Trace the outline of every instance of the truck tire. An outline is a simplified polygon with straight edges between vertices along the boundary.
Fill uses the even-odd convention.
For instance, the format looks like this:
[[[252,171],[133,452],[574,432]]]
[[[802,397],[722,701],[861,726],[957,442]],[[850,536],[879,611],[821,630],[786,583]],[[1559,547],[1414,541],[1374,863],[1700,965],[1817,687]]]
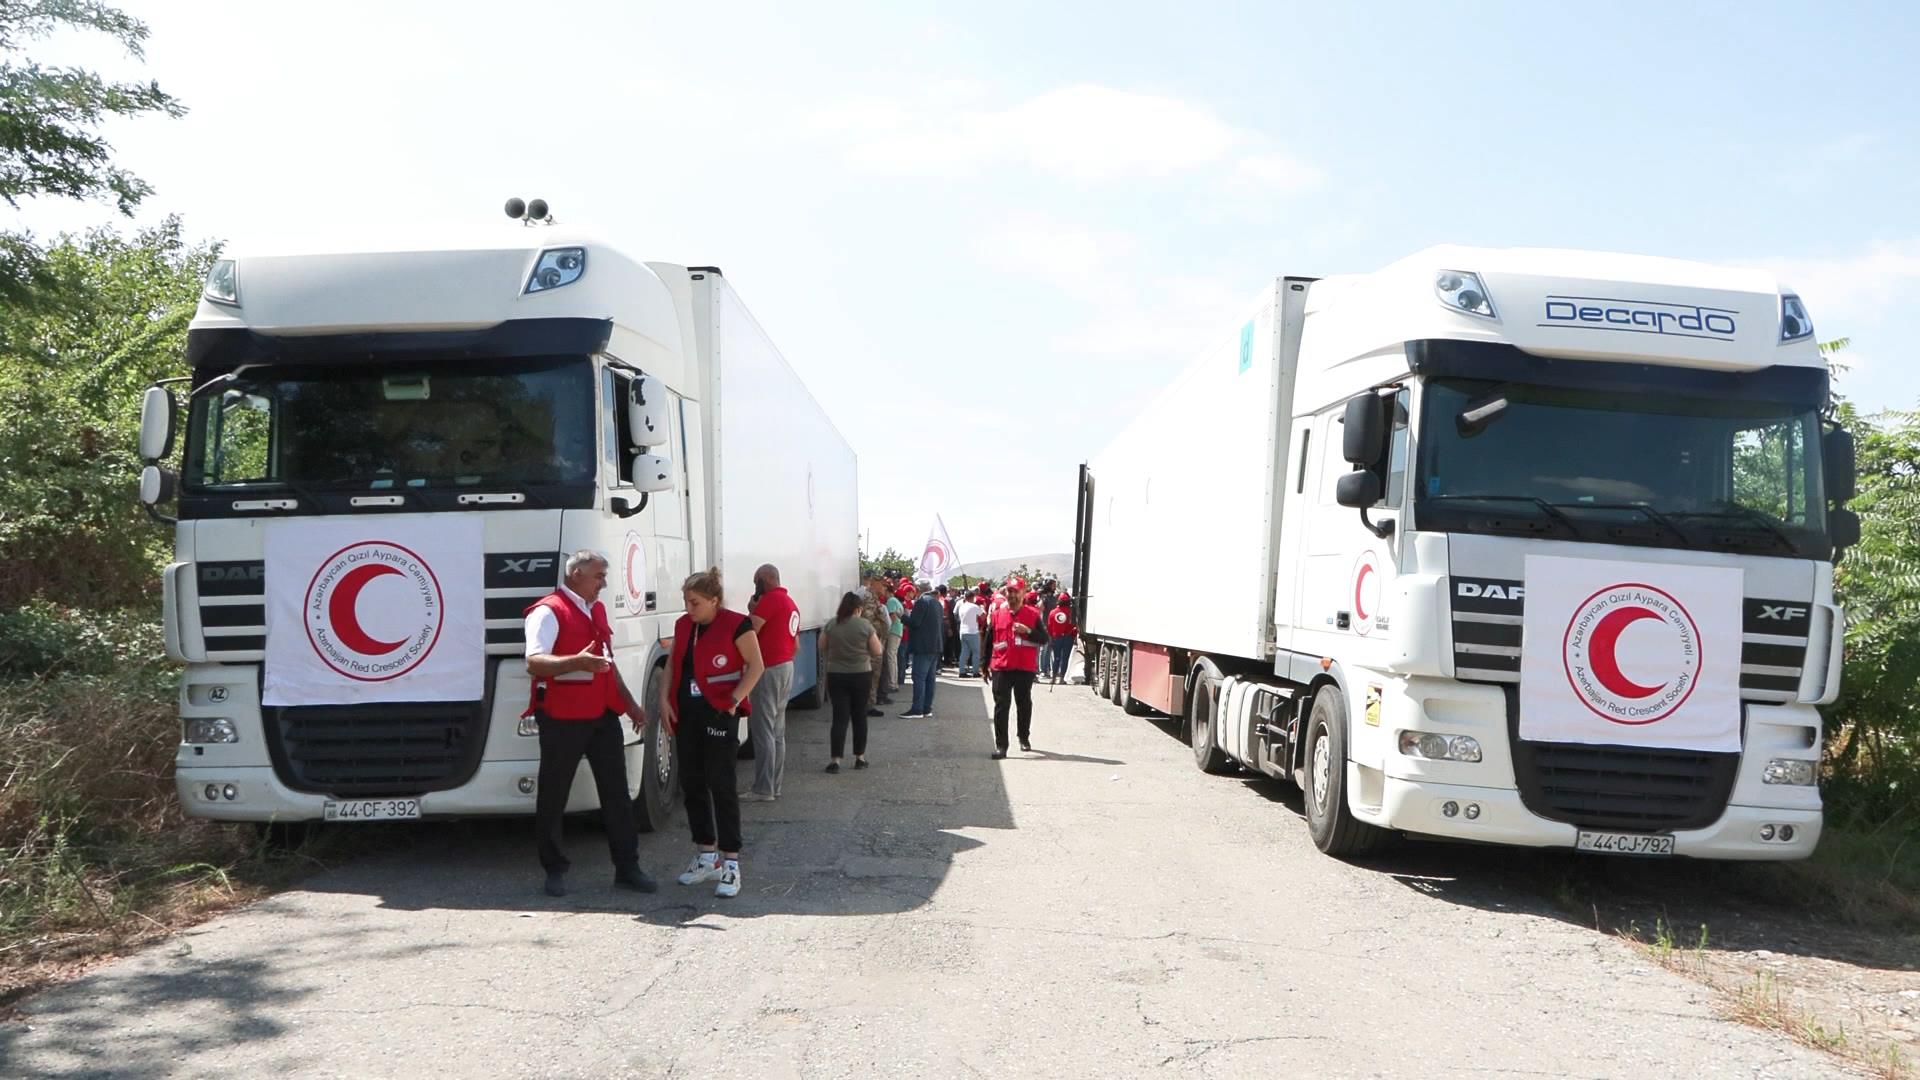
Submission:
[[[643,750],[639,792],[634,801],[634,818],[640,832],[659,832],[670,823],[679,798],[679,785],[676,740],[666,729],[665,719],[657,705],[665,675],[664,664],[654,667],[646,681],[644,692],[648,719],[642,739]]]
[[[1218,681],[1203,674],[1196,679],[1192,697],[1188,704],[1187,729],[1196,764],[1204,772],[1210,774],[1224,774],[1232,771],[1232,760],[1215,745],[1213,739],[1219,687]]]
[[[1352,816],[1344,786],[1349,718],[1344,696],[1336,685],[1325,685],[1314,695],[1305,729],[1306,746],[1304,804],[1310,836],[1316,847],[1325,854],[1341,858],[1360,855],[1378,845],[1384,836],[1382,831]]]
[[[1130,672],[1128,671],[1130,647],[1125,643],[1115,645],[1110,666],[1112,673],[1112,683],[1108,699],[1115,705],[1122,705],[1125,699],[1125,689]]]
[[[1112,667],[1111,662],[1112,650],[1105,642],[1096,646],[1094,657],[1094,677],[1091,684],[1096,696],[1103,698],[1109,697],[1111,690]]]

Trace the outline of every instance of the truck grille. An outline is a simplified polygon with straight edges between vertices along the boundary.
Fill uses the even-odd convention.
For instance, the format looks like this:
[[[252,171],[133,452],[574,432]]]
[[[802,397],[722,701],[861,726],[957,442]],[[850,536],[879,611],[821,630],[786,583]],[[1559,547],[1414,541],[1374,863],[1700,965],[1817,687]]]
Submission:
[[[1523,742],[1513,739],[1515,776],[1525,806],[1540,817],[1586,827],[1642,831],[1697,829],[1709,826],[1721,816],[1735,780],[1740,755],[1573,744]]]
[[[481,702],[268,707],[263,709],[271,758],[281,781],[302,792],[356,797],[411,795],[457,787],[471,778],[480,761],[486,737],[486,714]]]

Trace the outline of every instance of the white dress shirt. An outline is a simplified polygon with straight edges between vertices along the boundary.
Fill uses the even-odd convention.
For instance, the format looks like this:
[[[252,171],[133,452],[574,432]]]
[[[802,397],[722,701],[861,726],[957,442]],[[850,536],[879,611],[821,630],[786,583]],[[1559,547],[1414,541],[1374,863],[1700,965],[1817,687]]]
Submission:
[[[556,643],[559,630],[559,621],[556,615],[544,605],[536,606],[525,618],[525,657],[530,658],[540,654],[551,654]],[[570,589],[563,585],[558,589],[592,620],[592,605]]]

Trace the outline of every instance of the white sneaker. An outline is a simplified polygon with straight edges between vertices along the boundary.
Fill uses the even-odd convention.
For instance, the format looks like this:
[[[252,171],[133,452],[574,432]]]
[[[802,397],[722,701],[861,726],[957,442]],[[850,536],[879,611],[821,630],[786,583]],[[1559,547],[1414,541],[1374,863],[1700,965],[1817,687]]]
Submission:
[[[681,885],[688,886],[703,883],[721,875],[722,869],[716,855],[712,853],[702,853],[694,858],[686,870],[679,875],[678,880]]]
[[[715,891],[715,896],[723,898],[731,898],[738,895],[741,885],[741,875],[738,862],[734,860],[727,860],[720,871],[720,879]]]

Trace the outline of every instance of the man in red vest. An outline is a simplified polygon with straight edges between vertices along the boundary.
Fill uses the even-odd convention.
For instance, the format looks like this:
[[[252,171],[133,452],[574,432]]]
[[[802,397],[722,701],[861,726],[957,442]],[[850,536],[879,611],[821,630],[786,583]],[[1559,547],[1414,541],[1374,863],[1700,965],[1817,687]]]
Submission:
[[[566,559],[564,584],[525,610],[525,656],[533,687],[526,715],[537,719],[540,754],[536,801],[536,828],[539,858],[547,874],[545,890],[550,896],[565,896],[565,875],[570,863],[561,845],[562,818],[580,762],[584,756],[594,777],[617,886],[653,893],[657,883],[638,866],[636,830],[626,775],[624,741],[618,718],[623,713],[639,734],[647,719],[612,662],[612,635],[604,605],[596,600],[607,584],[608,558],[592,550],[580,550]]]
[[[1009,704],[1018,703],[1018,735],[1023,752],[1031,752],[1032,691],[1039,667],[1040,645],[1048,638],[1039,610],[1028,602],[1025,581],[1016,574],[1007,579],[1003,603],[996,603],[992,611],[989,652],[994,704],[995,760],[1007,757]]]
[[[780,793],[786,754],[786,714],[794,677],[794,663],[801,617],[794,600],[781,584],[778,568],[766,563],[755,572],[755,600],[749,604],[749,613],[756,631],[765,673],[752,689],[748,724],[755,763],[755,777],[749,797],[753,801],[774,801]]]

